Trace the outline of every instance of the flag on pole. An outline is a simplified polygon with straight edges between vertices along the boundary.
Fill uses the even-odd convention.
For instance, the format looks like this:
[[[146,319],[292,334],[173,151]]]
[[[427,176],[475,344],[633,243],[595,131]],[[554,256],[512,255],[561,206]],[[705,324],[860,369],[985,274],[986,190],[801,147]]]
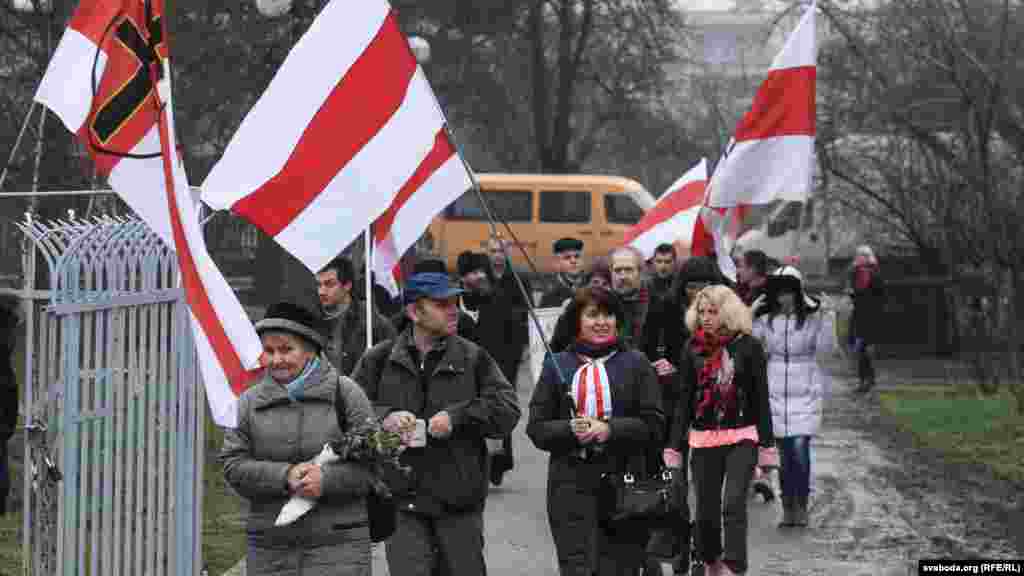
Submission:
[[[473,186],[473,180],[467,168],[458,155],[446,131],[437,133],[433,147],[395,197],[384,213],[373,223],[373,268],[378,277],[390,279],[388,283],[383,284],[393,296],[397,294],[397,282],[400,272],[399,261],[403,253],[420,238],[434,216]]]
[[[380,243],[390,232],[396,253],[413,227],[403,224],[405,211],[437,212],[434,193],[457,197],[468,187],[469,177],[447,135],[444,116],[386,0],[363,0],[359,2],[329,2],[302,38],[297,42],[268,87],[241,124],[222,157],[203,184],[203,200],[213,208],[231,210],[258,226],[312,271],[318,271],[365,230],[367,226],[389,211],[375,227],[383,233],[375,238]],[[375,267],[385,284],[394,265]],[[389,246],[378,245],[381,259]]]
[[[804,201],[812,187],[814,140],[816,130],[815,109],[816,65],[815,6],[813,2],[774,60],[767,77],[757,91],[751,108],[739,123],[725,155],[717,165],[709,185],[708,206],[715,208],[726,208],[744,204],[753,205],[767,204],[776,200]]]
[[[704,202],[707,182],[707,166],[706,159],[702,159],[699,163],[691,168],[671,185],[639,222],[626,231],[624,243],[640,250],[646,260],[651,258],[657,246],[666,243],[671,244],[681,239],[689,242],[693,253],[694,240],[699,236],[697,228],[701,221],[700,214]]]
[[[101,174],[141,219],[176,252],[200,366],[214,420],[221,426],[235,426],[237,413],[237,397],[257,374],[262,345],[242,306],[206,250],[186,176],[175,146],[162,0],[153,0],[149,5],[135,0],[82,0],[52,58],[35,97],[55,113],[83,141]]]

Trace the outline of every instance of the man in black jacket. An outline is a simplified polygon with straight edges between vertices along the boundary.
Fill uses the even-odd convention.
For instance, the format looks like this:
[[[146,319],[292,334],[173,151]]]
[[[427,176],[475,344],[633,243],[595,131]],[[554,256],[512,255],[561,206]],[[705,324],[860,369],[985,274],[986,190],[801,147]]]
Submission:
[[[516,394],[491,356],[484,349],[457,335],[458,297],[463,291],[451,285],[447,274],[425,273],[412,275],[404,288],[403,301],[411,323],[395,340],[375,346],[360,360],[353,375],[373,404],[385,430],[404,433],[407,447],[400,460],[412,470],[409,482],[391,486],[398,501],[398,524],[386,547],[390,574],[407,576],[427,576],[435,572],[442,576],[485,576],[483,514],[487,491],[485,438],[500,438],[512,432],[521,415]]]
[[[520,333],[525,326],[525,322],[516,306],[518,300],[512,300],[496,286],[489,257],[483,254],[466,251],[459,255],[457,262],[458,271],[464,290],[459,302],[460,311],[473,317],[476,322],[475,333],[475,342],[481,346],[494,358],[506,379],[515,387],[516,374],[523,351],[523,339]],[[489,442],[491,483],[497,486],[502,484],[504,474],[514,467],[511,439],[509,434],[500,443],[493,441]]]

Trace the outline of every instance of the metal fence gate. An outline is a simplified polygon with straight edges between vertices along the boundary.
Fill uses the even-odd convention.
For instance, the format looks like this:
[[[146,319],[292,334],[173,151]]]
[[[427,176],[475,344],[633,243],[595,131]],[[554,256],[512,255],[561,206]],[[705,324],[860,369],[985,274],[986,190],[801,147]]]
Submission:
[[[200,572],[205,403],[174,253],[139,220],[110,217],[96,219],[40,222],[27,219],[17,224],[25,236],[23,298],[27,347],[25,373],[26,456],[23,557],[24,573],[34,576],[191,576]],[[46,456],[51,455],[55,467],[47,467]]]

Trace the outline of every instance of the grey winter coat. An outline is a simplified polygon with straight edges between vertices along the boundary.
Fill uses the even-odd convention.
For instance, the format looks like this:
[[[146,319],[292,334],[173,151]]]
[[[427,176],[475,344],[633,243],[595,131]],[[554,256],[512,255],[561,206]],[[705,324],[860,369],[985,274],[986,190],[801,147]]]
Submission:
[[[816,434],[821,425],[823,400],[831,388],[831,377],[818,360],[833,352],[835,339],[831,312],[820,309],[808,314],[803,325],[798,328],[796,315],[761,315],[753,323],[753,334],[763,345],[767,358],[767,376],[774,434],[780,437]]]
[[[346,432],[369,433],[377,428],[378,423],[368,399],[356,383],[346,377],[340,377],[322,355],[321,366],[304,384],[302,400],[292,402],[284,386],[273,381],[268,374],[239,399],[237,428],[226,430],[221,456],[226,480],[248,503],[247,533],[248,541],[247,576],[327,576],[341,573],[362,576],[370,576],[370,540],[365,498],[371,487],[372,474],[361,464],[342,462],[324,465],[322,469],[322,494],[315,507],[290,525],[275,528],[274,522],[282,507],[290,498],[287,489],[287,472],[290,465],[312,460],[328,442],[340,438],[341,432],[335,406],[336,395],[345,409],[343,420]]]

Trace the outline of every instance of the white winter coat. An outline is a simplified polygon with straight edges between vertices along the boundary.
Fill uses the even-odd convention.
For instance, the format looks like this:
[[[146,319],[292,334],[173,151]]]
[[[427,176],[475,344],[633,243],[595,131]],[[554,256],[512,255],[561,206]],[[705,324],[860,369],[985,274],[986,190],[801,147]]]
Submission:
[[[773,430],[776,437],[780,437],[816,434],[821,425],[824,396],[831,391],[831,376],[822,368],[821,360],[833,352],[835,342],[832,313],[821,309],[808,315],[803,326],[798,329],[796,315],[774,315],[769,325],[769,316],[765,315],[756,318],[753,325],[753,334],[763,345],[768,358],[767,371]]]

